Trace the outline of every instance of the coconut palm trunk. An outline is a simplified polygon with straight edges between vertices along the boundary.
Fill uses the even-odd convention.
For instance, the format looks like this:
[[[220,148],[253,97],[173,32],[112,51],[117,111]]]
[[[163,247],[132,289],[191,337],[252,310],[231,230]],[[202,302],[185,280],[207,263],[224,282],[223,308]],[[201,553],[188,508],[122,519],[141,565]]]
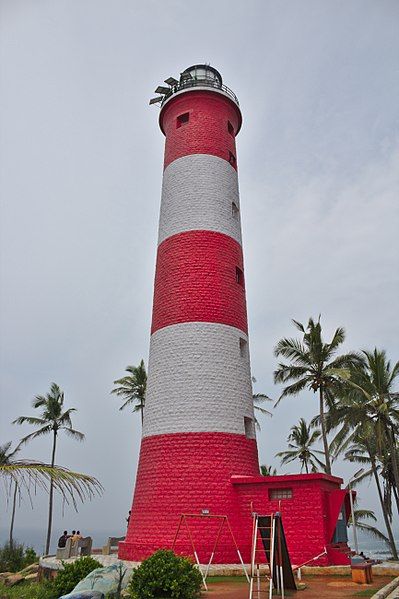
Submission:
[[[395,436],[395,432],[392,426],[391,429],[388,433],[389,442],[391,459],[392,465],[392,469],[394,477],[396,490],[396,497],[399,490],[399,470],[397,456],[397,450]],[[398,511],[399,514],[399,508]]]
[[[368,450],[369,455],[373,474],[377,488],[379,498],[384,519],[385,525],[386,527],[393,558],[398,561],[398,555],[391,526],[386,509],[384,502],[383,495],[374,458],[370,450]]]
[[[13,499],[12,506],[12,513],[10,526],[9,537],[9,542],[11,549],[13,546],[13,533],[15,518],[16,509],[16,505],[18,489],[18,484],[15,480],[14,485]]]
[[[47,534],[45,550],[45,554],[47,555],[49,554],[51,538],[52,527],[53,505],[54,485],[52,476],[50,480],[49,499],[48,524],[47,529]],[[51,462],[51,467],[53,468],[55,463],[55,459],[57,438],[57,430],[53,428],[53,444]]]
[[[325,459],[325,470],[327,474],[331,475],[331,466],[329,448],[326,429],[325,417],[324,408],[324,403],[323,388],[321,385],[319,390],[320,406],[319,405],[320,412],[320,423],[322,435],[323,444]]]

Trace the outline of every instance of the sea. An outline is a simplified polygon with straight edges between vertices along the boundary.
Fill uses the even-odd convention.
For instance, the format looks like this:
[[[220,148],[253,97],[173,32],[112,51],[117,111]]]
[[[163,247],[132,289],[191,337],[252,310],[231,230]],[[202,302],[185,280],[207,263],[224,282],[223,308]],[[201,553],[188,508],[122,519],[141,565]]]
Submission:
[[[358,536],[358,541],[359,551],[363,551],[367,557],[384,561],[390,558],[391,554],[388,546],[382,541],[363,534],[359,531]],[[36,529],[27,529],[15,528],[14,539],[22,544],[26,547],[33,547],[38,554],[43,554],[45,545],[45,531]],[[93,536],[93,547],[102,547],[106,542],[110,536],[123,536],[125,531],[105,530],[82,531],[84,535]],[[56,530],[52,536],[51,549],[50,553],[55,553],[58,538],[63,532]],[[0,527],[0,546],[8,539],[8,530]],[[348,543],[353,550],[354,546],[353,538],[350,536]],[[395,540],[396,545],[399,549],[399,534],[397,534]]]

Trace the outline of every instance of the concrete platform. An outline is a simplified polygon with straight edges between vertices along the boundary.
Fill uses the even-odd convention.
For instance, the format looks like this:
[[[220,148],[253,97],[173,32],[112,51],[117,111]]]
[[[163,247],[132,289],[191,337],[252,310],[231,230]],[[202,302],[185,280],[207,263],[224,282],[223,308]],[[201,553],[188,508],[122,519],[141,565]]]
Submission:
[[[333,576],[351,576],[350,566],[310,567],[306,566],[301,569],[302,578],[308,575]],[[209,573],[210,576],[243,576],[243,568],[238,564],[216,564],[210,566]],[[381,564],[373,565],[373,576],[399,576],[399,562],[382,562]],[[92,557],[98,560],[104,567],[109,566],[121,561],[126,566],[127,570],[132,570],[138,566],[141,562],[136,562],[121,560],[114,554],[107,556],[94,553]],[[39,565],[42,569],[56,571],[62,568],[62,562],[54,556],[45,556],[40,558]],[[70,563],[79,558],[74,557],[62,561]],[[247,572],[249,572],[250,565],[246,564]],[[261,566],[261,570],[267,569],[267,566]]]

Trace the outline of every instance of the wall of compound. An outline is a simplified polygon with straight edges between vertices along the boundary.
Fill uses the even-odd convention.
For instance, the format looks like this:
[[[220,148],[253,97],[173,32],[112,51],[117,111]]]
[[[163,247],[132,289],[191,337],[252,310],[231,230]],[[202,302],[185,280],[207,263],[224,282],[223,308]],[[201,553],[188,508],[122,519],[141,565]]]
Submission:
[[[233,485],[237,490],[243,527],[248,527],[251,521],[250,512],[254,511],[261,514],[268,514],[280,511],[292,564],[300,565],[323,552],[324,548],[332,542],[327,533],[329,527],[335,528],[335,522],[330,525],[329,498],[330,494],[340,487],[339,482],[333,482],[323,479],[315,480],[307,479],[305,474],[296,476],[266,477],[270,482],[237,483]],[[341,553],[333,558],[325,555],[311,565],[328,565],[332,563],[342,564],[349,563],[348,558]],[[279,499],[273,500],[271,494],[273,490],[282,490],[289,488],[292,492],[292,498]]]

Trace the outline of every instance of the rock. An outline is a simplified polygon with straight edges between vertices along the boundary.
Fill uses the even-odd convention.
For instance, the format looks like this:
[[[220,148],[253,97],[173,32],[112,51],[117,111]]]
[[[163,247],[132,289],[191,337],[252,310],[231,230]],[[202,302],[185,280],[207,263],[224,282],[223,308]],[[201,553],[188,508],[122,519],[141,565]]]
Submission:
[[[24,580],[24,577],[21,575],[17,573],[18,574],[12,574],[5,579],[4,584],[9,587],[14,586],[20,583]]]
[[[29,575],[27,574],[37,573],[39,569],[39,564],[37,563],[33,563],[26,567],[18,573],[24,576]]]
[[[87,590],[92,590],[99,591],[105,595],[110,594],[111,596],[117,592],[119,577],[121,573],[119,568],[121,567],[124,574],[122,582],[122,589],[126,588],[128,584],[131,571],[130,571],[119,561],[120,566],[117,564],[103,568],[97,568],[90,573],[74,588],[73,593],[81,592]]]

